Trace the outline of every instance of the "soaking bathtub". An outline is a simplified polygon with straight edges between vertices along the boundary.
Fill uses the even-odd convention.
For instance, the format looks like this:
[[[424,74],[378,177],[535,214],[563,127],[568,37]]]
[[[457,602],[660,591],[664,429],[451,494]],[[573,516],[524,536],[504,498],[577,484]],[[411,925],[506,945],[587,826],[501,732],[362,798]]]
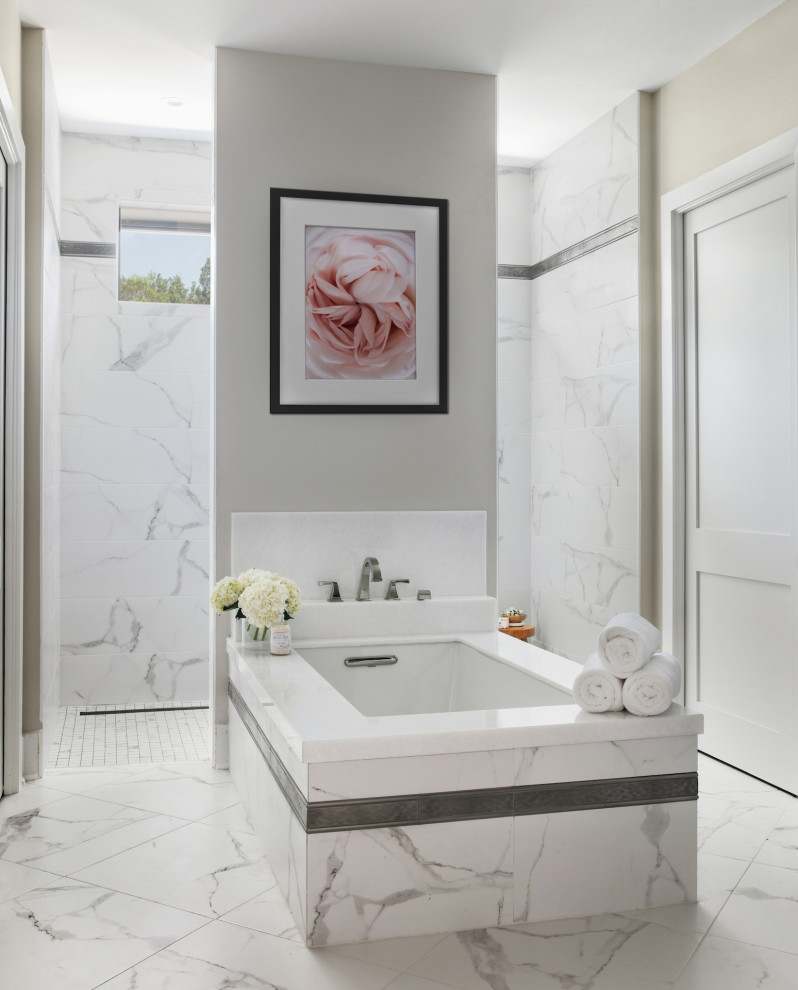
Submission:
[[[579,665],[496,632],[299,642],[290,656],[276,657],[229,642],[230,768],[298,927],[309,946],[314,946],[630,910],[695,900],[696,875],[696,741],[703,719],[675,705],[660,717],[641,719],[624,712],[590,716],[573,705],[570,690]]]

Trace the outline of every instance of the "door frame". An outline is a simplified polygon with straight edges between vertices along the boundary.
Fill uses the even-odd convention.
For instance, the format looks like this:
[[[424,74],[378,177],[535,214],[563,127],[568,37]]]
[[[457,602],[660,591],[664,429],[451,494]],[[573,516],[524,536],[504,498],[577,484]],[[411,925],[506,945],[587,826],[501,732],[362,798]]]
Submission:
[[[686,656],[685,621],[686,552],[685,540],[686,504],[686,466],[684,269],[683,246],[685,213],[793,164],[798,177],[798,132],[796,128],[664,195],[661,200],[661,393],[661,616],[664,648],[678,657]]]
[[[2,604],[5,618],[4,649],[4,685],[2,702],[4,706],[3,773],[3,793],[12,794],[19,790],[22,777],[23,590],[24,420],[24,235],[25,149],[19,124],[4,77],[0,71],[0,147],[7,164],[7,277],[5,417],[5,511],[2,523],[5,535],[4,598]]]

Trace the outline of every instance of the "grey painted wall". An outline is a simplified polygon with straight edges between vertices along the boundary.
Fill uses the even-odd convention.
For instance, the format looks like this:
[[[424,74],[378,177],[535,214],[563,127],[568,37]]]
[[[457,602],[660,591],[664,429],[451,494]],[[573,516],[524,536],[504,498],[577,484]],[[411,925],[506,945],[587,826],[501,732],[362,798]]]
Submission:
[[[485,75],[380,66],[221,49],[217,50],[215,184],[216,222],[216,536],[214,577],[227,573],[230,556],[230,517],[232,511],[483,509],[488,513],[488,547],[496,547],[496,253],[495,78]],[[270,186],[447,198],[450,204],[450,411],[448,415],[269,415],[269,192]],[[219,620],[215,637],[217,722],[225,722],[227,666],[223,643],[229,624]],[[496,593],[495,553],[488,555],[488,592]]]

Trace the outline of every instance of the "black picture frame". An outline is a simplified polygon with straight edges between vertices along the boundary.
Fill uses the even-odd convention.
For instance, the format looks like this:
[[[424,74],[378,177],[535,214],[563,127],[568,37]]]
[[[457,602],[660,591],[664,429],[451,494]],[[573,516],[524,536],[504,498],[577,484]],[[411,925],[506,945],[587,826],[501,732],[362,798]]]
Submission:
[[[270,413],[278,414],[448,413],[448,200],[430,198],[270,188]],[[359,365],[351,379],[334,350],[314,330],[318,316],[306,316],[306,300],[309,290],[308,257],[321,255],[325,249],[312,247],[312,238],[323,244],[342,235],[353,237],[374,230],[389,238],[402,238],[400,246],[413,261],[402,258],[402,263],[412,267],[413,286],[401,300],[405,310],[412,307],[412,354],[409,333],[392,338],[396,325],[392,324],[387,337],[400,343],[391,351],[375,352],[382,365],[402,362],[399,372],[388,367],[381,376],[369,377],[369,365]],[[340,339],[340,329],[337,338],[330,331],[328,338],[336,347]],[[389,360],[383,354],[396,353],[399,357]]]

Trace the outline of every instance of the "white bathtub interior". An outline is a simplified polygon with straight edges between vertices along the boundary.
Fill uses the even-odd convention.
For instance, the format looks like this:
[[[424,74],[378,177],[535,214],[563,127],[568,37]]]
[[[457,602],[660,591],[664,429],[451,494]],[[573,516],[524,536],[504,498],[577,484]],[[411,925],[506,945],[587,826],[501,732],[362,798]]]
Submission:
[[[517,708],[570,704],[572,700],[568,693],[498,659],[456,640],[442,642],[369,644],[364,646],[297,646],[297,653],[363,715],[371,717]],[[345,666],[345,659],[396,655],[397,663],[372,666]]]

